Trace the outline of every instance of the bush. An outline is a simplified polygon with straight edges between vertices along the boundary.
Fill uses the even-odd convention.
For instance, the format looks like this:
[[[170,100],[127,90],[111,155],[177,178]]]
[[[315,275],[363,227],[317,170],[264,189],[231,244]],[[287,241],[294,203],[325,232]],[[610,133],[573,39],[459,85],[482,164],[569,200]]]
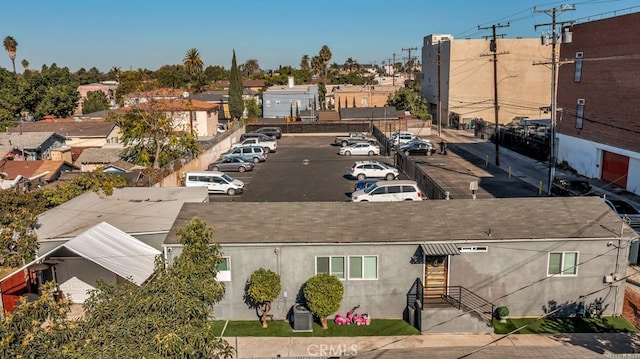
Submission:
[[[499,307],[498,307],[496,311],[499,318],[504,318],[508,316],[509,314],[509,310],[507,307],[503,306]]]
[[[320,318],[323,328],[326,329],[326,317],[330,315],[338,310],[343,297],[344,289],[342,284],[338,278],[329,274],[323,273],[310,278],[306,283],[304,290],[304,296],[310,311]]]

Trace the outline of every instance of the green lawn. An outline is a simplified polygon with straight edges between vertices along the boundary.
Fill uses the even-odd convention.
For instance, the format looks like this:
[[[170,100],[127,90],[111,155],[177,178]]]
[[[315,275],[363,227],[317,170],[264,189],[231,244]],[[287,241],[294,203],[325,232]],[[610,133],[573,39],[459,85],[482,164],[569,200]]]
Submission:
[[[319,324],[313,323],[313,332],[293,332],[291,324],[281,321],[268,321],[268,329],[262,329],[261,325],[259,321],[229,321],[226,329],[224,333],[224,337],[247,336],[297,337],[317,337],[350,336],[402,336],[419,334],[419,331],[402,320],[388,319],[373,319],[370,325],[366,326],[359,326],[355,325],[341,326],[337,325],[331,321],[328,324],[329,329],[323,330]],[[226,321],[219,320],[211,322],[211,327],[216,336],[220,335],[225,325]]]
[[[544,318],[520,330],[515,334],[547,334],[570,333],[612,333],[629,332],[638,333],[637,329],[622,317],[604,317],[600,318]],[[535,318],[515,318],[511,319],[507,319],[507,323],[501,323],[497,320],[493,321],[494,330],[496,334],[506,334],[528,323],[535,321]]]

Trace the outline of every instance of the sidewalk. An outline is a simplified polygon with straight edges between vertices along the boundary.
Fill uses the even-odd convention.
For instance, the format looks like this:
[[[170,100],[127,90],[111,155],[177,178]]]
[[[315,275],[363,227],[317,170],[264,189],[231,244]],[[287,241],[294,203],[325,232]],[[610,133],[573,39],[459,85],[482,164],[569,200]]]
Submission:
[[[370,337],[231,337],[224,338],[237,350],[237,358],[318,357],[348,356],[386,358],[407,357],[406,353],[413,353],[423,358],[428,353],[434,354],[436,347],[455,353],[468,354],[484,346],[497,357],[504,357],[505,352],[499,348],[511,347],[509,353],[515,354],[519,358],[557,358],[561,356],[549,356],[549,352],[572,354],[572,358],[598,357],[606,353],[633,353],[638,347],[639,338],[637,334],[619,333],[606,333],[604,334],[512,335],[496,342],[491,342],[505,336],[494,334],[425,334],[412,336]],[[585,347],[589,352],[579,350]],[[473,354],[470,358],[478,358]],[[384,355],[380,354],[391,351]]]
[[[507,172],[510,167],[512,176],[516,177],[533,186],[539,187],[541,180],[543,185],[543,192],[547,193],[549,174],[549,170],[548,163],[535,160],[504,147],[499,147],[500,164],[500,168]],[[473,132],[460,130],[446,129],[442,129],[442,138],[448,142],[452,151],[461,150],[479,158],[484,159],[488,158],[490,166],[495,166],[495,160],[496,152],[494,143],[490,142],[486,139],[475,137]],[[588,179],[596,192],[607,197],[624,199],[640,208],[640,197],[623,189],[596,179]],[[569,171],[567,171],[556,167],[556,175],[559,176],[577,176]]]

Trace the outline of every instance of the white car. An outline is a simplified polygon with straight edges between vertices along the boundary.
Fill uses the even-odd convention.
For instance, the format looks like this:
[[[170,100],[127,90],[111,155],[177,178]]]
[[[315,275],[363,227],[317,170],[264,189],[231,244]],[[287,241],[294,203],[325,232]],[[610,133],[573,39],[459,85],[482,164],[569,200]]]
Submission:
[[[399,171],[395,168],[379,162],[375,161],[357,161],[352,166],[349,171],[349,175],[359,180],[362,180],[366,178],[383,178],[387,180],[393,180],[399,176]]]
[[[355,155],[367,155],[369,156],[380,155],[380,146],[374,145],[367,143],[354,143],[356,144],[349,145],[345,147],[340,147],[338,154],[346,156]]]
[[[219,193],[230,195],[241,194],[244,190],[244,183],[241,181],[233,178],[225,173],[217,171],[193,171],[187,173],[185,177],[185,187],[207,187],[207,189],[210,194]]]
[[[406,180],[399,180],[395,181],[378,181],[366,187],[365,189],[356,191],[351,194],[351,202],[385,202],[408,201],[418,201],[425,200],[426,197],[418,187],[416,181]]]

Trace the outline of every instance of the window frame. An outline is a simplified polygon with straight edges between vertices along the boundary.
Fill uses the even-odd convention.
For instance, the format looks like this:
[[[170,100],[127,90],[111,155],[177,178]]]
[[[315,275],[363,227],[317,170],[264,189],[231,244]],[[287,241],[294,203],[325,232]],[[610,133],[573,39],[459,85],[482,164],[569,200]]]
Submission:
[[[583,65],[583,60],[584,54],[582,51],[578,51],[575,55],[574,66],[574,83],[580,83],[581,81]]]
[[[315,274],[325,273],[326,272],[318,272],[318,258],[328,258],[329,260],[329,273],[326,273],[335,276],[337,278],[342,281],[344,280],[348,277],[347,270],[348,265],[346,261],[348,257],[343,255],[322,255],[320,256],[315,256],[314,265],[315,263]],[[342,278],[334,274],[334,272],[332,269],[332,259],[335,258],[342,258],[343,260],[343,266],[342,270],[343,276]]]
[[[348,280],[361,281],[373,281],[379,279],[379,255],[348,255],[347,258],[347,262],[348,274],[347,276]],[[365,258],[367,257],[376,259],[375,274],[375,278],[365,278]],[[361,258],[361,270],[362,278],[355,278],[351,276],[351,264],[350,259],[355,257]]]
[[[481,245],[479,246],[474,245],[472,246],[468,246],[464,245],[466,246],[459,246],[458,249],[461,253],[484,253],[488,252],[488,246]]]
[[[230,282],[231,280],[231,263],[230,256],[222,256],[222,259],[227,262],[227,267],[228,269],[223,271],[223,270],[218,269],[218,272],[216,276],[216,281],[221,282]]]
[[[559,251],[557,252],[548,252],[547,261],[547,278],[552,276],[557,277],[578,277],[579,257],[579,251]],[[575,263],[573,267],[574,273],[563,273],[567,270],[564,270],[565,258],[566,254],[575,254]],[[552,254],[560,254],[561,256],[559,271],[558,273],[550,273],[551,257]]]

